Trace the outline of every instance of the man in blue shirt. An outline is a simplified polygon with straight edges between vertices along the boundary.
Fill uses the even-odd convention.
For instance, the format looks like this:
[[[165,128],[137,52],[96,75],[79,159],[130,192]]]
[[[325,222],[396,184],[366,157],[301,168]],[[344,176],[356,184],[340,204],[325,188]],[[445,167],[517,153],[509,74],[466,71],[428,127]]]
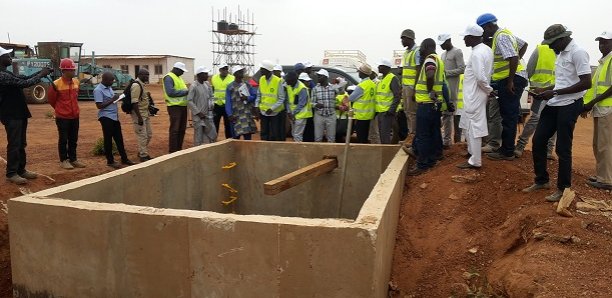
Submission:
[[[119,97],[119,95],[115,95],[113,90],[111,87],[114,81],[114,75],[110,72],[105,72],[102,76],[102,82],[95,88],[93,93],[96,106],[99,109],[98,114],[98,119],[102,126],[104,142],[104,150],[108,166],[117,169],[121,167],[119,164],[114,161],[112,149],[112,141],[114,140],[121,157],[121,163],[125,165],[134,165],[134,163],[128,159],[124,146],[120,123],[118,119],[118,109],[116,101]]]

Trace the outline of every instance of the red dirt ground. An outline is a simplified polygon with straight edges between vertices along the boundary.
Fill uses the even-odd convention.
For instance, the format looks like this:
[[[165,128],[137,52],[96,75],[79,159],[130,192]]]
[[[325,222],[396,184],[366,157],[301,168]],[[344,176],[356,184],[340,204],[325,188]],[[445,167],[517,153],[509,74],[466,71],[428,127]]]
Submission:
[[[467,291],[486,284],[481,293],[515,297],[536,296],[544,297],[611,296],[609,277],[612,270],[611,241],[612,222],[603,216],[575,214],[574,219],[557,216],[550,204],[543,202],[544,193],[524,195],[518,191],[532,181],[532,168],[530,158],[525,157],[515,162],[496,162],[485,160],[481,175],[482,180],[474,184],[463,184],[452,182],[450,176],[463,173],[453,165],[463,160],[459,157],[460,147],[456,146],[446,153],[447,157],[436,169],[420,177],[407,179],[400,215],[392,278],[392,297],[430,297],[469,296]],[[33,116],[29,121],[28,136],[28,169],[51,176],[56,182],[41,177],[26,186],[33,192],[108,172],[104,157],[92,155],[91,151],[97,139],[103,137],[93,102],[80,102],[81,114],[78,154],[80,160],[88,165],[86,169],[63,170],[59,167],[57,153],[57,133],[54,120],[46,116],[53,113],[49,105],[30,105]],[[589,189],[583,183],[585,176],[592,174],[594,163],[591,148],[592,120],[580,120],[576,130],[574,143],[575,189],[579,197],[610,198],[610,194]],[[159,87],[151,85],[150,89],[160,110],[159,116],[152,118],[154,134],[150,152],[153,157],[167,153],[168,118]],[[0,212],[0,297],[11,297],[11,273],[7,218],[5,212]],[[135,138],[129,118],[122,114],[123,134],[130,158],[137,160]],[[0,178],[0,201],[4,203],[9,199],[21,195],[19,188]],[[6,158],[6,140],[4,134],[0,139],[0,156]],[[193,131],[188,128],[184,148],[192,146]],[[533,231],[551,233],[541,241],[533,239]],[[567,235],[581,238],[579,243],[560,243]],[[467,271],[474,276],[467,281],[462,275]],[[474,254],[467,251],[475,246],[479,250]],[[428,185],[423,189],[419,187],[424,183]]]

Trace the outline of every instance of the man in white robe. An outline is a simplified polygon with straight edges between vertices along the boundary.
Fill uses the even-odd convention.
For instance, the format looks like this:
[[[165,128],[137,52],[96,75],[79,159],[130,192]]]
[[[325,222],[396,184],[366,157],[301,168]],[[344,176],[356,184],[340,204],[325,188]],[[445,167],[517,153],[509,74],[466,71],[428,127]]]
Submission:
[[[463,89],[464,95],[464,105],[463,114],[460,121],[460,128],[464,129],[468,147],[468,152],[470,156],[467,162],[462,163],[456,166],[463,169],[479,169],[482,165],[481,146],[482,138],[488,135],[486,108],[487,101],[493,89],[490,85],[490,80],[493,68],[493,53],[491,49],[482,42],[483,29],[479,26],[474,24],[467,27],[463,35],[466,46],[472,47],[472,53],[466,66]]]

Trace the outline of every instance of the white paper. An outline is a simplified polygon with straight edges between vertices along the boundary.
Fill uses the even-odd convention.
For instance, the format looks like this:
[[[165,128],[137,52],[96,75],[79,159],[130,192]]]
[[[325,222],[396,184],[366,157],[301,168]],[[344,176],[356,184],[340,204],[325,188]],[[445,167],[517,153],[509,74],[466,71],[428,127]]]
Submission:
[[[120,101],[124,98],[125,98],[125,94],[121,94],[115,101],[112,102],[115,103],[116,103]]]

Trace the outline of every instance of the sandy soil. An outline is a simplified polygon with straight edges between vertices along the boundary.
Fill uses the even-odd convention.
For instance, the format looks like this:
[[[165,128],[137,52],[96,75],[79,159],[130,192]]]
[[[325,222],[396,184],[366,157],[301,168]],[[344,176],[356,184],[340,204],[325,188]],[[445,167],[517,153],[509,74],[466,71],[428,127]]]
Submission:
[[[542,200],[544,193],[527,196],[517,191],[531,182],[532,170],[529,154],[517,162],[498,162],[486,161],[481,173],[481,181],[474,184],[463,184],[451,182],[449,174],[461,174],[453,165],[461,161],[459,153],[462,149],[459,145],[446,152],[447,158],[433,171],[421,177],[406,180],[406,188],[400,216],[392,280],[392,294],[396,297],[430,297],[467,296],[469,291],[483,286],[482,292],[515,297],[523,297],[533,295],[546,297],[575,296],[610,296],[609,276],[612,270],[610,220],[600,216],[576,214],[575,218],[562,218],[555,214],[552,206]],[[28,137],[28,169],[52,177],[55,182],[42,177],[25,186],[32,192],[112,171],[101,156],[94,156],[91,152],[97,139],[102,137],[101,128],[96,116],[97,111],[93,102],[80,102],[81,114],[78,155],[88,168],[69,170],[60,169],[57,154],[57,133],[50,105],[30,105],[33,118],[29,120]],[[592,173],[595,164],[591,148],[592,120],[580,119],[575,133],[574,148],[575,185],[579,196],[610,199],[610,194],[588,189],[583,182],[584,177]],[[150,90],[160,110],[159,116],[152,118],[154,135],[150,150],[152,157],[167,153],[168,118],[159,87],[151,86]],[[7,218],[5,212],[0,212],[0,297],[11,297],[11,273]],[[128,115],[120,115],[127,152],[132,160],[137,161],[135,136]],[[21,195],[20,188],[0,178],[0,202]],[[578,243],[560,242],[550,237],[540,240],[533,239],[534,230],[564,236],[576,236],[582,240]],[[4,134],[0,139],[0,156],[6,157],[6,140]],[[188,128],[184,148],[192,146],[193,130]],[[467,280],[464,276],[467,272],[473,277]],[[477,253],[467,252],[476,246]]]

